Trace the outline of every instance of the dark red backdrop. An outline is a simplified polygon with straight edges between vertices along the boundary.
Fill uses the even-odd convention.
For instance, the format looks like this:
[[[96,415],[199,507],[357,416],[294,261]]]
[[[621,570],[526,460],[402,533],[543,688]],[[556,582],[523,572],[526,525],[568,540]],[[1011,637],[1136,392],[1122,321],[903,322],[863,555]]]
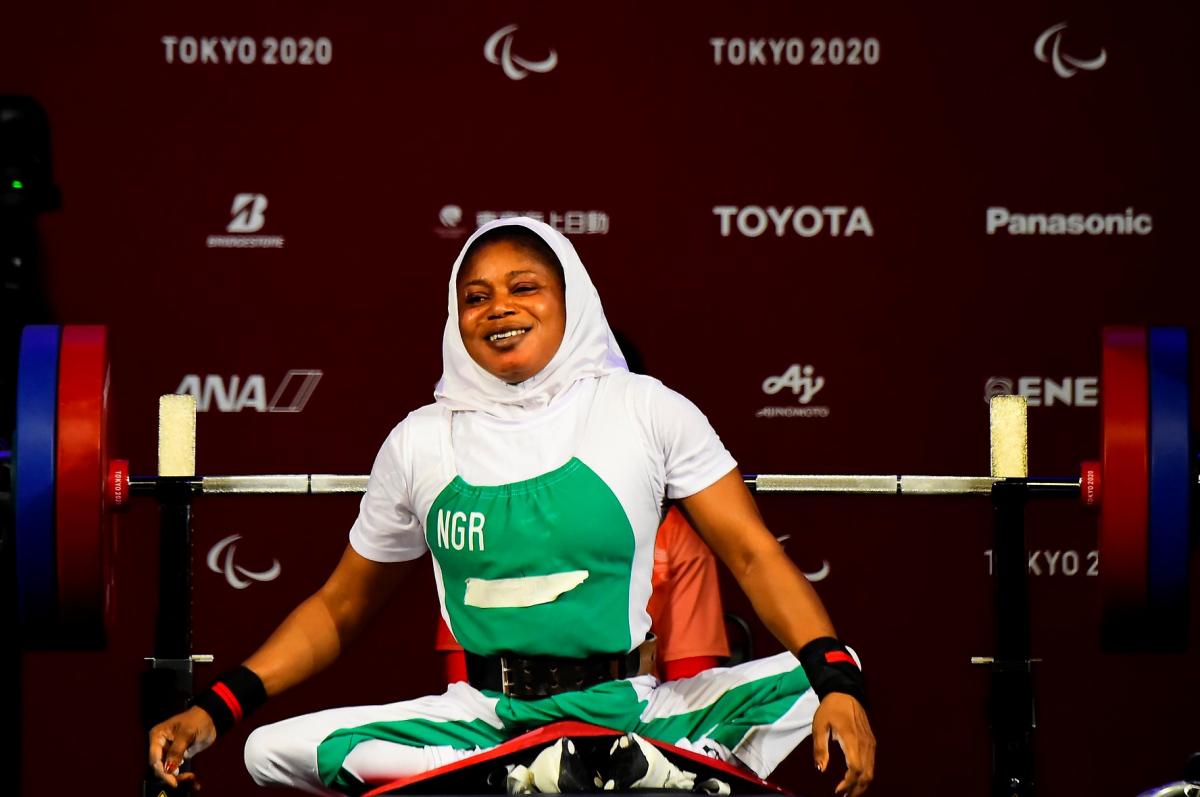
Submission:
[[[650,371],[698,402],[747,471],[986,473],[986,392],[1012,386],[1036,397],[1071,381],[1071,398],[1030,408],[1032,469],[1064,475],[1098,448],[1098,329],[1110,322],[1196,323],[1194,256],[1197,25],[1181,4],[1031,3],[915,9],[902,4],[348,4],[271,3],[24,4],[6,9],[0,92],[33,94],[49,111],[64,209],[42,220],[48,288],[58,320],[111,326],[121,450],[141,473],[153,470],[156,395],[190,386],[209,398],[199,426],[202,472],[365,472],[390,426],[429,398],[439,371],[446,273],[464,237],[487,214],[536,211],[571,233],[616,325],[640,345]],[[772,497],[760,503],[804,569],[831,568],[819,587],[843,634],[864,653],[875,699],[879,795],[987,791],[986,675],[967,659],[990,653],[989,507],[978,502]],[[1099,652],[1095,521],[1071,505],[1030,509],[1034,627],[1042,794],[1128,795],[1172,777],[1196,747],[1197,656],[1117,656]],[[96,794],[131,794],[145,754],[135,684],[151,644],[156,558],[154,509],[141,505],[121,525],[119,630],[104,654],[27,654],[24,734],[27,795],[61,795],[65,771]],[[344,545],[356,498],[202,500],[196,508],[195,647],[231,667],[324,577]],[[324,676],[272,702],[262,720],[338,704],[396,699],[436,689],[431,577],[407,587],[369,636]],[[1008,213],[1149,216],[1124,234],[1013,234],[999,209]],[[198,761],[209,794],[255,794],[241,763],[242,728]],[[806,744],[776,776],[806,794],[830,793],[835,780],[813,773]],[[210,549],[236,534],[215,563],[281,575],[240,588],[206,563]],[[795,366],[820,390],[764,392],[764,382]],[[729,604],[750,613],[730,583]],[[760,652],[776,649],[758,626]]]

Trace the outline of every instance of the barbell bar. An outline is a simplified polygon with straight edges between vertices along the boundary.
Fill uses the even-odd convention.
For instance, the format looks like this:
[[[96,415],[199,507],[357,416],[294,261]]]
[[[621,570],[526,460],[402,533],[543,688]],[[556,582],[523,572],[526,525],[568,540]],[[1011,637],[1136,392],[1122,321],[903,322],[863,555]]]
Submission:
[[[23,330],[18,368],[17,426],[12,460],[21,623],[27,640],[45,646],[102,647],[111,611],[113,514],[137,495],[155,494],[165,483],[198,495],[318,495],[360,493],[366,489],[368,476],[332,474],[285,474],[195,476],[195,405],[190,396],[165,397],[160,407],[159,475],[131,477],[127,461],[110,456],[108,348],[105,327],[35,326]],[[1030,496],[1078,496],[1085,505],[1100,507],[1099,541],[1104,622],[1109,639],[1120,639],[1129,628],[1144,629],[1149,618],[1164,637],[1178,638],[1186,628],[1187,568],[1190,550],[1191,502],[1198,486],[1191,446],[1187,338],[1182,328],[1113,327],[1104,329],[1101,376],[1102,462],[1083,462],[1078,477],[1028,477],[1024,401],[1019,399],[1020,413],[997,416],[993,399],[991,476],[762,474],[744,477],[749,488],[762,493],[927,496],[991,496],[998,483],[1018,480]],[[1020,437],[1019,444],[1004,454],[1003,440]],[[998,466],[998,450],[1008,459]]]

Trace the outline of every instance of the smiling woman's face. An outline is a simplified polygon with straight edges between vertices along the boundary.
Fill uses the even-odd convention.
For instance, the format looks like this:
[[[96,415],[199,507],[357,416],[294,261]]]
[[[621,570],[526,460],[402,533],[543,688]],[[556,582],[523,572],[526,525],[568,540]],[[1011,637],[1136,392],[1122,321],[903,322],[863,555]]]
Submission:
[[[457,282],[459,325],[460,334],[467,351],[474,361],[494,376],[510,384],[522,382],[537,374],[550,362],[562,341],[565,328],[565,290],[558,272],[533,253],[508,241],[502,240],[479,249],[460,272]]]

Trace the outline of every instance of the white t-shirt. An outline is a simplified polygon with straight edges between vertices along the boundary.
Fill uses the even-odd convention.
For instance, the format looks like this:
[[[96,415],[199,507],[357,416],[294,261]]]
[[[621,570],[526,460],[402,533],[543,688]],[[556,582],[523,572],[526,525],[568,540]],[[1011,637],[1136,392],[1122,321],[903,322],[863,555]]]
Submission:
[[[349,541],[360,555],[377,562],[404,562],[426,553],[425,519],[435,497],[456,474],[475,486],[507,484],[547,473],[577,455],[613,488],[634,525],[646,504],[653,508],[653,526],[658,528],[663,498],[686,498],[711,485],[738,466],[702,412],[692,402],[652,377],[622,372],[579,381],[549,406],[520,420],[504,420],[473,412],[448,413],[436,404],[422,407],[397,424],[378,451]],[[595,450],[579,450],[589,419],[603,425],[614,414],[633,419],[641,437],[634,446],[594,429],[587,437]],[[637,463],[627,461],[631,450],[642,455]],[[445,445],[446,429],[451,430],[452,443]]]
[[[435,403],[418,409],[393,429],[377,455],[359,513],[349,535],[353,549],[366,558],[383,563],[416,559],[428,550],[425,526],[432,504],[456,475],[476,486],[509,484],[549,472],[577,456],[609,486],[625,511],[636,536],[630,592],[630,623],[635,634],[650,625],[644,610],[650,594],[654,543],[665,497],[679,499],[701,492],[737,466],[702,412],[692,402],[652,378],[622,371],[579,381],[544,409],[529,412],[520,420],[501,419],[478,412],[451,412]],[[435,575],[442,594],[441,572],[435,560]]]

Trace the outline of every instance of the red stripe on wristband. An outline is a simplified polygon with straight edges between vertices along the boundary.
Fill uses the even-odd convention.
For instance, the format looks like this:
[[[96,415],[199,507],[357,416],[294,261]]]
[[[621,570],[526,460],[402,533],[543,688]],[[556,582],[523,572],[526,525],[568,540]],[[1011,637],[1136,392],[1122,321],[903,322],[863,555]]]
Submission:
[[[240,703],[233,693],[225,684],[218,681],[212,685],[211,690],[224,701],[229,708],[235,722],[240,722],[243,716],[243,711]]]
[[[840,651],[830,651],[825,653],[825,661],[830,664],[839,663],[848,663],[853,665],[857,668],[857,662],[848,653]]]

